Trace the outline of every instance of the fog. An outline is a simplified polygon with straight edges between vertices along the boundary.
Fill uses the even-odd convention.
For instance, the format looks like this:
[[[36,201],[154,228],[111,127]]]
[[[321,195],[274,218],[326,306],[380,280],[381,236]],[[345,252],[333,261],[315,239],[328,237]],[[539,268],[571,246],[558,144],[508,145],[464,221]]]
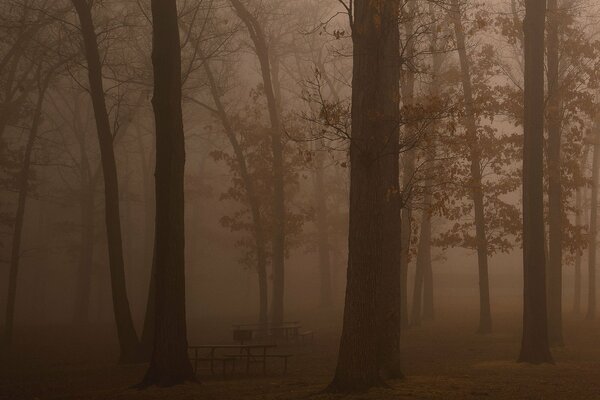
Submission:
[[[469,398],[595,398],[600,392],[596,267],[598,182],[600,159],[598,6],[588,0],[376,0],[122,0],[6,0],[0,3],[0,341],[0,399],[195,398],[205,399],[392,398],[456,399]]]

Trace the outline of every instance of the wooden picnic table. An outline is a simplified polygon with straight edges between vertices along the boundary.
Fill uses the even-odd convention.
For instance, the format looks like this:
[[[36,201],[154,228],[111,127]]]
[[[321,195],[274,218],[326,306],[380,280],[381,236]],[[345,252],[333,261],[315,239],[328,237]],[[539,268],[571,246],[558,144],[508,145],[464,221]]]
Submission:
[[[194,351],[194,373],[196,373],[198,365],[198,361],[207,360],[210,362],[211,374],[214,374],[214,363],[219,360],[216,356],[217,350],[225,350],[238,351],[238,354],[231,355],[227,355],[221,360],[223,363],[223,374],[225,375],[226,367],[225,360],[230,359],[234,360],[234,370],[235,368],[235,358],[241,358],[246,360],[246,373],[249,373],[251,363],[262,363],[263,369],[263,373],[266,374],[266,360],[271,356],[284,358],[285,362],[285,367],[287,370],[287,359],[290,355],[269,355],[268,351],[278,346],[274,344],[218,344],[216,345],[206,345],[188,346],[188,349]],[[204,359],[198,355],[200,350],[209,350],[209,357]]]
[[[285,322],[280,325],[269,325],[265,326],[261,324],[233,324],[234,332],[234,340],[238,341],[242,344],[246,341],[250,340],[256,336],[267,336],[282,337],[287,341],[298,338],[300,334],[300,330],[301,326],[299,321],[295,321],[291,322]]]

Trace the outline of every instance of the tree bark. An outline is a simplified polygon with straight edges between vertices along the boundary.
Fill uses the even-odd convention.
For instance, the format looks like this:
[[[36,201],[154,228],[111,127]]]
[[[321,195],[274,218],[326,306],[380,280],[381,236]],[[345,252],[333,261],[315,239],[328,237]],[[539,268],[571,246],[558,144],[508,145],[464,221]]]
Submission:
[[[474,105],[474,98],[471,80],[470,65],[466,48],[466,39],[462,24],[462,14],[458,0],[453,0],[454,27],[461,68],[461,76],[465,106],[465,115],[464,122],[466,129],[469,151],[471,179],[471,194],[473,202],[475,218],[476,244],[478,263],[480,310],[479,326],[477,332],[481,334],[491,334],[492,328],[488,265],[488,246],[485,222],[484,195],[483,191],[481,165],[481,152],[478,137]]]
[[[247,27],[259,61],[271,126],[271,145],[273,157],[273,210],[274,226],[272,246],[273,287],[271,317],[271,323],[277,326],[283,323],[284,308],[285,258],[285,218],[283,160],[282,125],[273,83],[273,79],[271,71],[271,63],[267,41],[261,24],[247,9],[240,0],[230,0],[239,17]]]
[[[549,348],[547,318],[546,275],[544,248],[543,159],[544,129],[544,47],[546,0],[525,0],[526,14],[523,24],[524,34],[524,61],[525,65],[524,106],[523,183],[523,253],[524,289],[523,334],[519,362],[538,363],[549,363],[553,362]]]
[[[349,247],[347,284],[342,334],[336,371],[328,390],[335,392],[359,391],[382,385],[385,377],[399,377],[400,292],[400,272],[399,267],[400,245],[399,140],[399,33],[397,27],[399,3],[395,0],[354,0],[352,33],[353,45],[352,136],[350,144],[350,206]]]
[[[156,200],[155,245],[155,319],[154,346],[149,368],[143,380],[143,385],[169,386],[194,380],[194,374],[188,356],[185,299],[184,177],[185,157],[185,150],[181,98],[181,58],[177,8],[175,0],[152,0],[151,4],[153,24],[153,41],[152,61],[154,72],[154,93],[152,101],[155,116],[156,142],[155,196]]]
[[[117,172],[113,144],[113,136],[111,131],[108,113],[106,107],[102,78],[102,68],[90,6],[85,0],[71,0],[79,17],[87,65],[90,91],[94,112],[101,156],[102,169],[104,177],[105,203],[105,212],[111,281],[113,307],[120,348],[120,363],[135,362],[139,354],[138,350],[139,344],[132,318],[126,289],[119,204],[119,193]]]
[[[548,90],[547,109],[548,137],[547,152],[548,186],[549,228],[548,271],[548,317],[549,339],[551,344],[558,345],[563,345],[562,324],[562,218],[563,214],[561,176],[561,100],[559,74],[559,30],[560,18],[557,0],[548,0],[547,29],[547,74]]]

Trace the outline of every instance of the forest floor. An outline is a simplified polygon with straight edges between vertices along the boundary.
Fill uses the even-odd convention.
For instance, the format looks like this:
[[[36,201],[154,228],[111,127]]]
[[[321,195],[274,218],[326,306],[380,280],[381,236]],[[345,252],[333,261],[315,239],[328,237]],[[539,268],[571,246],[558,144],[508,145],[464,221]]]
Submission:
[[[342,399],[532,399],[600,399],[600,323],[571,318],[565,322],[566,345],[552,349],[557,364],[536,366],[516,363],[520,338],[520,321],[516,316],[496,317],[496,333],[485,336],[474,335],[476,322],[455,314],[440,315],[438,321],[407,330],[403,334],[402,345],[405,379],[389,382],[389,387],[351,396],[335,396],[320,393],[331,379],[335,364],[339,331],[317,331],[316,343],[309,346],[296,346],[285,350],[294,353],[287,376],[282,376],[279,360],[272,360],[270,376],[232,377],[226,380],[211,378],[200,372],[199,383],[182,385],[172,388],[154,388],[139,390],[132,388],[143,376],[147,365],[116,366],[114,347],[69,339],[67,333],[57,329],[45,331],[38,330],[21,335],[16,357],[0,365],[0,400],[90,399],[143,400],[149,399],[182,400],[225,400],[234,399],[271,400],[312,399],[317,400]]]

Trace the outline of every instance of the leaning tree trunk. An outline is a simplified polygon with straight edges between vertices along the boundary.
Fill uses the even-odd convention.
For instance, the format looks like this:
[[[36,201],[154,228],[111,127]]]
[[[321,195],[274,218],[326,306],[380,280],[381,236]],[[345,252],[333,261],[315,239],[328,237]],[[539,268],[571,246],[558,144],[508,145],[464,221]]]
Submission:
[[[399,161],[399,64],[398,0],[355,0],[354,5],[354,16],[352,33],[353,45],[352,136],[350,144],[350,213],[348,271],[343,327],[335,376],[329,387],[330,391],[338,392],[357,391],[383,385],[383,378],[399,376],[400,290],[399,252],[400,236]]]
[[[42,114],[43,104],[46,91],[50,80],[51,74],[49,73],[42,84],[41,81],[38,96],[33,116],[28,138],[25,149],[18,181],[18,198],[13,231],[7,297],[7,301],[5,319],[5,330],[2,344],[8,348],[12,345],[14,326],[14,321],[17,287],[17,282],[21,253],[22,234],[25,212],[27,197],[29,193],[29,181],[31,169],[31,161],[33,149],[37,137]]]
[[[120,348],[120,362],[134,362],[138,357],[138,347],[139,343],[132,319],[126,287],[123,254],[122,237],[119,204],[119,193],[117,171],[113,145],[113,139],[105,99],[102,77],[102,67],[90,6],[86,0],[71,0],[79,17],[87,64],[90,91],[95,117],[100,150],[102,169],[104,177],[105,203],[105,213],[111,282],[113,307]]]
[[[181,59],[176,0],[152,0],[151,4],[153,24],[153,44],[152,61],[154,72],[154,93],[152,101],[154,111],[156,132],[156,159],[155,180],[156,206],[154,270],[155,278],[155,320],[154,347],[149,368],[143,381],[143,385],[169,386],[193,380],[194,375],[187,353],[187,337],[185,299],[184,177],[185,151],[181,99]]]
[[[561,176],[561,100],[559,76],[559,28],[560,18],[557,0],[548,0],[547,37],[547,71],[548,91],[547,108],[546,112],[548,125],[547,163],[548,171],[548,197],[549,219],[549,257],[547,269],[548,277],[548,317],[549,339],[551,344],[563,345],[562,324],[562,219],[563,214]]]
[[[600,124],[596,123],[594,124],[595,135],[593,139],[592,185],[590,209],[588,256],[588,306],[586,315],[586,319],[591,320],[595,318],[596,310],[596,258],[597,234],[598,180],[600,173]]]
[[[218,87],[210,66],[210,61],[205,59],[204,64],[204,68],[216,109],[216,113],[222,124],[226,135],[232,147],[244,186],[251,213],[254,230],[255,244],[257,262],[256,266],[257,270],[259,291],[259,323],[262,327],[266,327],[268,322],[268,287],[267,268],[266,241],[261,212],[260,201],[247,165],[246,158],[243,149],[238,140],[221,99],[220,91]]]
[[[248,29],[252,41],[259,61],[271,126],[271,144],[273,159],[273,211],[274,225],[272,245],[272,257],[273,279],[272,313],[271,324],[280,326],[283,322],[284,306],[284,288],[285,278],[284,274],[285,250],[285,215],[284,190],[282,126],[274,88],[271,70],[271,63],[266,36],[260,23],[239,0],[230,0],[238,15]]]
[[[462,24],[462,14],[458,0],[453,0],[454,26],[460,62],[464,100],[465,114],[464,122],[466,129],[469,152],[471,177],[470,182],[475,218],[476,244],[478,263],[480,314],[478,333],[485,334],[491,333],[492,327],[488,267],[488,246],[485,222],[484,198],[481,165],[481,154],[475,117],[474,98],[471,80],[470,63],[467,53],[465,35]]]
[[[524,61],[525,65],[524,78],[524,133],[523,156],[523,251],[524,285],[523,332],[519,362],[542,363],[553,361],[549,348],[547,319],[546,276],[544,247],[543,158],[544,132],[544,47],[546,0],[526,0],[526,13],[523,25],[524,31]]]

